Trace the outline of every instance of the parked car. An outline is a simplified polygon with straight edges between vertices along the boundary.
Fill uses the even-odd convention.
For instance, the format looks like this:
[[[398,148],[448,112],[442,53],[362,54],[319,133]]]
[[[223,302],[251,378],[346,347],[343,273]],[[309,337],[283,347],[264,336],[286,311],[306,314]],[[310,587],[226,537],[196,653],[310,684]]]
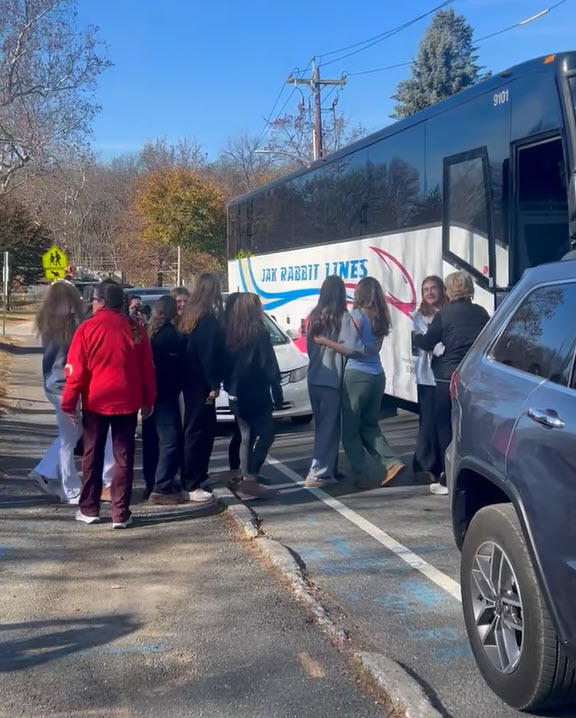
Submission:
[[[309,361],[308,357],[299,350],[292,340],[279,326],[271,316],[265,314],[265,322],[270,335],[277,358],[282,377],[282,383],[284,398],[283,409],[273,412],[276,419],[290,418],[293,423],[302,424],[308,423],[312,418],[312,413],[307,384],[308,367]],[[234,418],[230,411],[227,393],[222,391],[216,403],[218,421],[225,422],[232,422]]]
[[[461,549],[461,584],[464,619],[476,662],[489,687],[512,707],[524,710],[544,710],[576,702],[576,323],[576,261],[563,261],[531,269],[501,305],[451,380],[454,438],[446,456],[455,540]]]

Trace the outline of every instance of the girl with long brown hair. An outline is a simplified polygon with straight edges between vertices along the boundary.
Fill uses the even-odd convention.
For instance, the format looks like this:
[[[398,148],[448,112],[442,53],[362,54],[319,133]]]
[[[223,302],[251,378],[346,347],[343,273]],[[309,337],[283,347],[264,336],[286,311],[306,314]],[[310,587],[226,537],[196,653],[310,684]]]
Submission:
[[[184,374],[183,394],[184,398],[184,448],[181,475],[183,487],[192,502],[203,503],[213,502],[214,496],[200,486],[208,479],[208,467],[213,446],[216,428],[216,414],[215,401],[219,394],[222,376],[221,366],[223,349],[223,341],[221,324],[222,298],[218,279],[215,275],[207,273],[199,277],[181,316],[179,328],[185,337]]]
[[[431,351],[425,351],[414,346],[413,353],[416,357],[415,369],[419,410],[419,432],[414,455],[413,466],[414,472],[420,475],[431,483],[441,474],[441,463],[437,437],[435,418],[435,398],[436,384],[431,364],[433,357],[441,354],[444,350],[443,344],[439,344]],[[436,314],[447,302],[444,282],[439,276],[431,275],[424,279],[421,286],[421,304],[413,316],[413,335],[426,334]]]
[[[174,325],[174,321],[177,316],[177,300],[171,296],[167,295],[161,297],[154,305],[148,329],[152,347],[156,377],[157,395],[153,413],[143,424],[143,470],[149,501],[154,504],[167,505],[182,503],[185,499],[176,488],[175,479],[180,466],[183,441],[183,430],[179,402],[183,377],[183,339]]]
[[[283,401],[280,371],[270,336],[265,324],[263,310],[260,299],[257,295],[249,293],[234,293],[228,298],[225,319],[226,341],[226,356],[224,386],[229,396],[231,409],[237,421],[241,436],[240,457],[241,480],[237,488],[240,494],[250,497],[265,497],[269,491],[258,482],[258,475],[274,439],[273,408],[281,408]]]
[[[354,310],[350,313],[360,333],[360,342],[367,348],[361,356],[352,355],[349,348],[321,337],[316,337],[316,342],[322,343],[350,357],[345,368],[342,396],[342,411],[343,415],[342,434],[343,445],[357,484],[364,488],[366,471],[366,452],[379,461],[382,467],[383,475],[381,479],[382,487],[397,476],[407,468],[395,455],[379,426],[380,408],[385,389],[385,376],[380,357],[380,352],[384,338],[389,334],[391,327],[390,313],[380,283],[372,277],[364,277],[358,284],[355,291]]]
[[[359,341],[358,333],[347,309],[346,289],[342,279],[336,275],[325,278],[320,291],[318,303],[310,314],[307,333],[307,351],[310,361],[308,369],[308,387],[314,419],[314,450],[312,462],[305,483],[307,487],[322,487],[335,482],[339,447],[341,434],[341,393],[346,357],[341,353],[324,344],[315,343],[316,337],[323,336],[351,350]]]
[[[74,450],[81,435],[81,430],[73,424],[61,409],[61,396],[66,382],[65,371],[69,346],[82,319],[82,299],[77,289],[67,281],[57,281],[49,287],[36,318],[36,328],[41,340],[44,351],[42,365],[45,395],[55,408],[59,435],[30,476],[37,486],[45,493],[57,493],[63,503],[77,504],[80,492],[81,483],[75,464]]]

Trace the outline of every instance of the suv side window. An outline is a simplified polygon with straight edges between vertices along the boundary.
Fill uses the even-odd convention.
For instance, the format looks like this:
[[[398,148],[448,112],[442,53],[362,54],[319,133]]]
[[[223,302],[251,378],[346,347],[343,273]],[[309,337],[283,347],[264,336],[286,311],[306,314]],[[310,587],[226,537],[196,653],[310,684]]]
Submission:
[[[532,291],[522,302],[493,348],[492,357],[495,361],[567,387],[570,383],[576,345],[576,323],[574,319],[576,303],[576,283],[540,287]]]

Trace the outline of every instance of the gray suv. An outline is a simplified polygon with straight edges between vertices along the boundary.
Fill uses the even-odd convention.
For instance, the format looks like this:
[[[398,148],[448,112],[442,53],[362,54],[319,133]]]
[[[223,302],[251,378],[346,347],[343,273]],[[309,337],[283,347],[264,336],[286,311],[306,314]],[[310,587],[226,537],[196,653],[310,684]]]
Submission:
[[[461,583],[464,618],[476,662],[489,687],[512,707],[525,710],[541,710],[576,703],[576,261],[563,261],[530,269],[496,312],[452,378],[453,418],[453,441],[447,453],[447,477],[451,495],[453,528],[456,541],[461,550]]]

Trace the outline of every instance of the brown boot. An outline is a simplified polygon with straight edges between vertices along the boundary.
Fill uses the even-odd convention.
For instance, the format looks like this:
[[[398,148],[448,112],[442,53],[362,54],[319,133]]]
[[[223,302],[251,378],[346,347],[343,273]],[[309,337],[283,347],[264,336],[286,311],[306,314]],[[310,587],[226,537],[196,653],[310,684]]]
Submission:
[[[186,503],[186,499],[180,494],[165,494],[154,492],[152,492],[148,498],[148,502],[155,505],[177,505],[182,503]]]
[[[109,487],[104,487],[102,488],[101,497],[101,502],[105,502],[107,503],[111,502],[111,488]]]
[[[406,465],[403,462],[399,461],[392,466],[388,469],[386,473],[384,478],[381,483],[381,486],[384,486],[391,481],[396,478],[407,469]]]
[[[261,485],[255,478],[244,478],[237,486],[236,490],[240,497],[248,499],[253,498],[269,498],[273,492],[265,486]]]

